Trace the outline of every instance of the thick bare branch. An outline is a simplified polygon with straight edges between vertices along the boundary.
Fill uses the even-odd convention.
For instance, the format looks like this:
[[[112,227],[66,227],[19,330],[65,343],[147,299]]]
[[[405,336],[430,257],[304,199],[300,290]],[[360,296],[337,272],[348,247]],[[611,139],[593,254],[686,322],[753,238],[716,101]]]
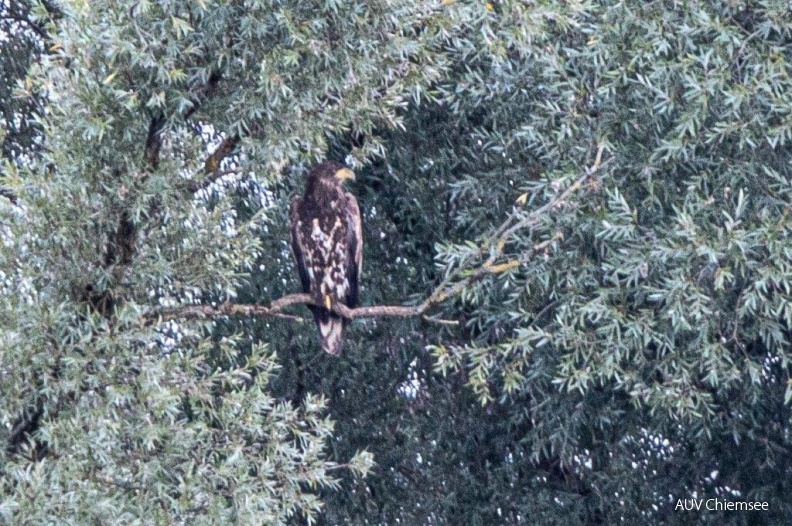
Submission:
[[[225,303],[218,306],[202,305],[183,306],[161,310],[155,313],[163,320],[176,319],[210,319],[220,316],[260,317],[267,316],[282,318],[303,323],[304,318],[282,312],[285,308],[296,305],[323,305],[314,301],[309,294],[300,293],[283,296],[266,306]],[[372,317],[413,317],[422,314],[430,305],[424,304],[417,306],[368,306],[351,309],[342,304],[335,304],[332,309],[335,313],[348,319]]]
[[[310,296],[302,294],[286,295],[267,306],[260,305],[238,304],[227,302],[217,306],[207,305],[196,305],[184,306],[162,309],[153,313],[163,321],[174,319],[211,319],[222,316],[245,317],[263,317],[267,316],[283,318],[298,322],[306,321],[301,317],[280,312],[285,308],[292,305],[310,303]]]

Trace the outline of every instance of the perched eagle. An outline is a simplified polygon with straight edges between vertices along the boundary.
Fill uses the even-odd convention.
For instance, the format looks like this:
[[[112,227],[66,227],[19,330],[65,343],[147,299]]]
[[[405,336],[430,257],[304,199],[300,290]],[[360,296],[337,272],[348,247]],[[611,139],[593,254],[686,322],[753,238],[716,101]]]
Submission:
[[[355,197],[342,189],[343,181],[356,178],[351,170],[336,162],[324,161],[309,172],[304,196],[293,198],[290,211],[290,227],[292,248],[300,275],[303,291],[310,294],[320,306],[309,306],[313,313],[318,329],[323,350],[337,356],[341,351],[343,330],[349,321],[330,311],[332,305],[339,301],[351,309],[357,306],[360,276],[362,265],[362,235],[360,211]]]

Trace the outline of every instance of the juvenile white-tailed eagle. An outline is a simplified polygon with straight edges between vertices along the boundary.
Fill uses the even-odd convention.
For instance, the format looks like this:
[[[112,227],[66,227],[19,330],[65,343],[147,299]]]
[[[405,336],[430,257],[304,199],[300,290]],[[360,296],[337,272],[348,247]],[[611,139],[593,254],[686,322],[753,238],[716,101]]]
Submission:
[[[360,211],[355,197],[343,189],[343,181],[356,178],[353,172],[339,163],[325,161],[310,170],[304,196],[292,199],[290,214],[290,226],[292,250],[299,270],[303,291],[311,295],[320,306],[311,305],[323,350],[335,356],[341,353],[343,330],[350,321],[330,311],[333,305],[339,302],[353,309],[358,303],[359,282],[362,265],[362,233]]]

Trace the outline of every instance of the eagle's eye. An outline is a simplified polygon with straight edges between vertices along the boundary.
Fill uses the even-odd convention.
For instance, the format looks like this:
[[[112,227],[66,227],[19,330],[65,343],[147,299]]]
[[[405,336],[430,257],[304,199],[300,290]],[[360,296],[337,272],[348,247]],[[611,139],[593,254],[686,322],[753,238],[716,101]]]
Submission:
[[[334,174],[335,178],[341,181],[347,180],[347,179],[351,180],[355,180],[355,175],[353,171],[347,168],[343,168],[339,170]]]

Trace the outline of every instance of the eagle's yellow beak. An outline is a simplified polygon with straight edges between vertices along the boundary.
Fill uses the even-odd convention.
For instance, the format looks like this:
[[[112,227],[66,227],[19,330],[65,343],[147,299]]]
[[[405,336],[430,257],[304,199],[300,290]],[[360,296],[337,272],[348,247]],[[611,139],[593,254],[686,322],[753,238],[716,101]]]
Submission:
[[[334,177],[342,181],[349,179],[350,180],[355,180],[355,175],[353,171],[347,168],[343,168],[334,173]]]

